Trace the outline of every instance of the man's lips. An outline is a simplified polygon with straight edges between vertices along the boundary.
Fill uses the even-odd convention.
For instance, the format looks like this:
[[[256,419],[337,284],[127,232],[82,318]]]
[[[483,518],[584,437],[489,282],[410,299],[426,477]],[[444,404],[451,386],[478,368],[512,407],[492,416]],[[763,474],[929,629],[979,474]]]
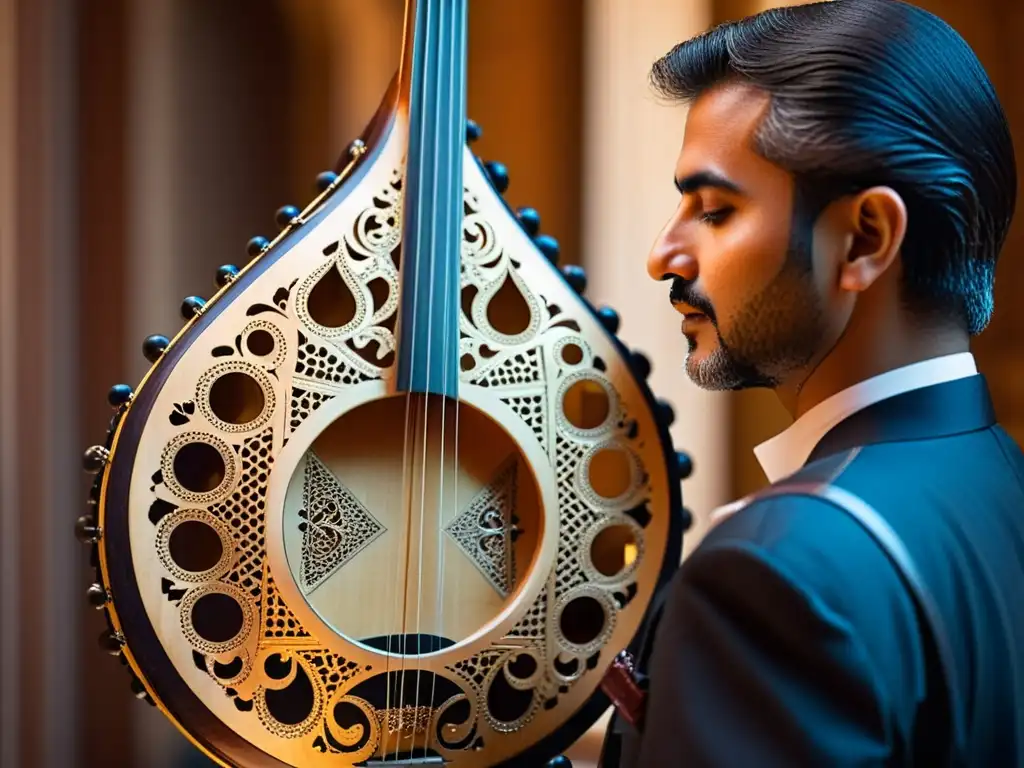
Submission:
[[[684,333],[695,331],[697,327],[709,321],[708,317],[702,313],[696,312],[684,314],[681,331]]]

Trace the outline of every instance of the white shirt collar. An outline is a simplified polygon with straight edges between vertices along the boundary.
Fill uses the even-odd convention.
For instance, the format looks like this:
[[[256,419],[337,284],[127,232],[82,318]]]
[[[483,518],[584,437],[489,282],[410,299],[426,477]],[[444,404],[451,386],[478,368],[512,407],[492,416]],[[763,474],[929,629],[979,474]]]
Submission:
[[[973,356],[969,351],[934,358],[892,370],[858,383],[828,398],[805,413],[783,432],[757,446],[754,453],[769,481],[773,483],[798,471],[805,463],[818,443],[830,429],[851,415],[877,402],[909,391],[976,375],[978,370]]]

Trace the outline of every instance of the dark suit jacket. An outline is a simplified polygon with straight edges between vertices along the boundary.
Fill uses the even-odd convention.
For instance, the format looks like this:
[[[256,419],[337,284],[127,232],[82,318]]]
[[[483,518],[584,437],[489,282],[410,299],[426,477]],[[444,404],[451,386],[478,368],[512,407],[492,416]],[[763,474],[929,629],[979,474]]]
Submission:
[[[754,502],[710,531],[671,582],[647,664],[650,681],[646,723],[642,735],[613,722],[613,732],[622,733],[620,765],[630,768],[670,766],[715,767],[938,765],[950,731],[937,714],[948,701],[939,664],[930,653],[912,595],[879,545],[853,518],[827,502],[810,497],[784,496]],[[953,706],[964,727],[967,766],[1024,766],[1024,454],[996,423],[984,378],[976,376],[895,396],[865,409],[831,429],[793,480],[832,482],[871,503],[904,541],[949,630],[958,696]],[[605,766],[615,765],[616,738],[606,744]]]

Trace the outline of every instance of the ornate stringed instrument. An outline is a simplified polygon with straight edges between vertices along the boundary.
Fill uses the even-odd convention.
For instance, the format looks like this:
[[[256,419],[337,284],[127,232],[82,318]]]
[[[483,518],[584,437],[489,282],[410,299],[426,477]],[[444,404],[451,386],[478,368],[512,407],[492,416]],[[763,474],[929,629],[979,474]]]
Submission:
[[[482,166],[465,144],[466,0],[409,0],[406,13],[406,45],[399,74],[373,121],[306,209],[282,208],[278,238],[250,242],[251,261],[243,270],[220,268],[221,289],[207,304],[192,296],[183,307],[189,322],[172,341],[150,336],[144,348],[154,364],[137,392],[118,384],[109,397],[117,410],[106,445],[88,449],[85,466],[98,474],[91,501],[96,511],[78,520],[79,537],[95,546],[99,577],[88,593],[110,620],[104,644],[132,668],[135,693],[157,705],[192,741],[221,764],[242,766],[541,765],[581,735],[609,704],[599,685],[616,656],[634,642],[653,596],[679,561],[684,512],[680,502],[680,464],[667,436],[671,410],[655,402],[643,381],[650,364],[615,340],[615,313],[594,311],[581,296],[582,272],[553,267],[554,241],[537,235],[535,213],[512,214],[500,196],[500,169]]]

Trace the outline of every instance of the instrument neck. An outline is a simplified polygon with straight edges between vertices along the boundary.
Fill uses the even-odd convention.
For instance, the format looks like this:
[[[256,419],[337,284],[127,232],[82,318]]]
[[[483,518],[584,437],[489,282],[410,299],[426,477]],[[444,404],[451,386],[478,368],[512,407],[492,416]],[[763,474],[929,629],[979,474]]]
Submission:
[[[407,6],[406,50],[402,66],[403,102],[408,105],[409,138],[403,194],[403,221],[396,385],[398,391],[457,396],[459,361],[460,276],[463,210],[463,156],[466,115],[465,99],[466,85],[467,0],[410,0]]]

